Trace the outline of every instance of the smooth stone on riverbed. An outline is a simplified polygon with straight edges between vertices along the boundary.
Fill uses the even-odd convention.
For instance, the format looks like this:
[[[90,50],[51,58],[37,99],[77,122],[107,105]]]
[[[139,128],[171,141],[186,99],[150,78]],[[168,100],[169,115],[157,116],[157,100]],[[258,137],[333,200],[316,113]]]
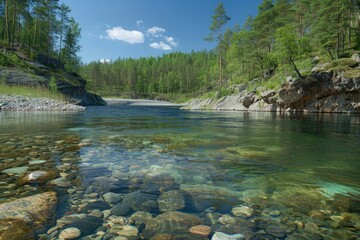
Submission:
[[[172,211],[179,210],[183,209],[185,206],[185,200],[183,196],[180,192],[175,190],[171,190],[160,195],[160,196],[157,200],[157,201],[159,205],[159,210],[162,212]]]
[[[57,173],[54,171],[34,171],[32,172],[27,174],[16,181],[16,184],[20,186],[22,186],[28,183],[33,182],[44,183],[51,180],[55,179],[57,177]]]
[[[70,181],[67,179],[63,177],[59,178],[53,180],[48,183],[51,185],[56,185],[58,187],[67,188],[65,187],[70,187],[72,185]]]
[[[240,234],[229,235],[221,232],[216,232],[211,239],[212,240],[239,240],[244,239],[244,235]]]
[[[231,212],[236,216],[241,217],[251,217],[253,214],[254,210],[252,208],[245,206],[237,206],[239,207],[234,207]]]
[[[33,160],[29,162],[29,165],[33,165],[42,164],[48,162],[45,160]]]
[[[147,212],[141,211],[137,211],[139,212],[135,212],[130,218],[131,223],[134,224],[139,227],[141,225],[147,222],[152,220],[153,218],[151,214]]]
[[[189,230],[189,232],[195,234],[203,236],[207,236],[206,237],[210,235],[211,231],[211,227],[204,225],[198,225],[191,227]]]
[[[6,169],[0,172],[3,173],[10,175],[20,175],[26,173],[29,167],[14,167],[16,168],[12,168]]]
[[[124,226],[115,226],[110,229],[110,232],[116,233],[117,235],[129,238],[130,239],[138,239],[138,233],[139,235],[138,228],[130,225],[126,225]]]
[[[78,229],[73,227],[71,228],[67,228],[61,231],[59,235],[59,238],[62,239],[66,240],[75,239],[81,236],[81,231]]]
[[[122,197],[122,195],[120,194],[109,192],[105,194],[104,193],[103,197],[106,202],[113,204],[119,203],[121,201]]]

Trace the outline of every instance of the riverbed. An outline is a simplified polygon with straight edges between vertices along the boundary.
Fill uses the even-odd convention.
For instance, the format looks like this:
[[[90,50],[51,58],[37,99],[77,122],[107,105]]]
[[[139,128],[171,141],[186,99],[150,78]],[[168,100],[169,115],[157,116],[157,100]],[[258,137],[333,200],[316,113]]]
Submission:
[[[40,193],[55,191],[58,199],[57,209],[47,221],[34,233],[34,237],[44,239],[57,238],[66,228],[77,228],[84,239],[114,239],[121,236],[130,239],[353,239],[360,238],[360,115],[316,114],[282,114],[272,113],[181,111],[178,106],[150,106],[146,104],[121,104],[117,103],[104,107],[89,107],[84,112],[0,112],[0,204]],[[25,182],[24,177],[36,171],[51,172],[49,179]]]

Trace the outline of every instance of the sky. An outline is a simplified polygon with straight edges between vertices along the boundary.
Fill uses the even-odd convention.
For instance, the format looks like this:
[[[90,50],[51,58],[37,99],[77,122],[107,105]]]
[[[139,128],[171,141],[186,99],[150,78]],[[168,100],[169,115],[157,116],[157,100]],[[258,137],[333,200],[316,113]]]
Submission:
[[[209,29],[215,9],[219,3],[223,2],[227,14],[231,19],[226,26],[231,28],[238,23],[241,27],[249,15],[256,16],[258,6],[262,0],[138,0],[59,0],[71,8],[70,17],[74,17],[75,21],[79,23],[81,29],[80,50],[79,55],[84,63],[88,63],[92,61],[111,61],[120,58],[136,58],[154,56],[160,56],[167,53],[176,52],[188,52],[214,48],[216,44],[203,41],[210,33]]]

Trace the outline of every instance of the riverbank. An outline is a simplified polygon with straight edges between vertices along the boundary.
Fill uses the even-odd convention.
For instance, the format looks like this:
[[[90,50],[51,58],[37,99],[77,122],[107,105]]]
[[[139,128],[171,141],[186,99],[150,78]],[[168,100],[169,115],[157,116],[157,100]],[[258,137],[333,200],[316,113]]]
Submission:
[[[327,72],[315,72],[302,79],[290,79],[277,90],[268,90],[261,87],[251,90],[244,84],[231,87],[239,93],[218,98],[195,99],[188,102],[182,109],[191,110],[208,110],[231,111],[246,111],[269,112],[295,112],[336,113],[360,113],[360,76],[347,76],[339,71],[331,71]]]
[[[0,111],[83,111],[87,108],[69,103],[62,102],[47,98],[41,98],[29,97],[13,95],[0,95]]]
[[[128,99],[110,98],[104,98],[108,105],[113,106],[125,105],[140,106],[176,106],[181,107],[185,105],[186,104],[177,104],[167,101],[152,100],[142,99]]]

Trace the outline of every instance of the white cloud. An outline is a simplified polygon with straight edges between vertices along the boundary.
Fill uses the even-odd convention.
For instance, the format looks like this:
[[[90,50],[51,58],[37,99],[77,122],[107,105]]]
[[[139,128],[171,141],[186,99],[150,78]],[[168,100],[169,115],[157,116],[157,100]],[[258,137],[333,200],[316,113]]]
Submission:
[[[171,46],[176,47],[178,46],[178,42],[175,42],[175,39],[172,37],[166,37],[166,40]]]
[[[155,26],[151,28],[148,28],[147,30],[147,34],[148,34],[154,37],[159,37],[163,36],[163,34],[166,30],[162,28]]]
[[[142,32],[134,30],[128,30],[124,29],[121,27],[114,27],[114,28],[106,30],[107,36],[109,38],[113,40],[116,40],[123,41],[130,44],[140,43],[144,43],[145,40],[144,35]]]
[[[137,26],[139,27],[143,25],[143,21],[141,20],[137,20]]]
[[[104,63],[102,64],[106,63],[110,63],[111,60],[109,59],[100,59],[100,63]]]
[[[161,41],[158,43],[155,42],[150,44],[150,48],[151,47],[155,49],[159,49],[167,51],[172,50],[172,47],[168,45]]]

